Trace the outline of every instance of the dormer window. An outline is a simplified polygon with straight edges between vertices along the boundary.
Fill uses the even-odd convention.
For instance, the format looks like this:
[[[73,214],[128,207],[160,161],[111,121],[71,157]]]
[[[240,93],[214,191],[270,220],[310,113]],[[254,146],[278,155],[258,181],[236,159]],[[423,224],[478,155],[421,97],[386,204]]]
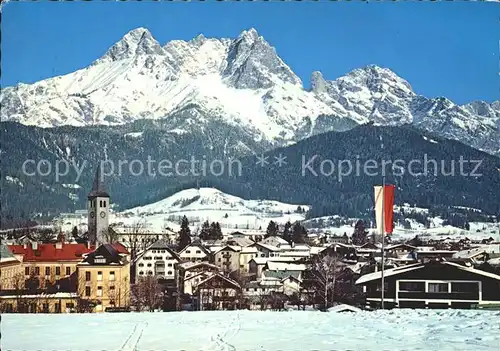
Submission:
[[[101,264],[99,263],[104,263],[104,264],[106,263],[106,259],[104,257],[100,256],[101,257],[97,257],[94,259],[94,263]]]

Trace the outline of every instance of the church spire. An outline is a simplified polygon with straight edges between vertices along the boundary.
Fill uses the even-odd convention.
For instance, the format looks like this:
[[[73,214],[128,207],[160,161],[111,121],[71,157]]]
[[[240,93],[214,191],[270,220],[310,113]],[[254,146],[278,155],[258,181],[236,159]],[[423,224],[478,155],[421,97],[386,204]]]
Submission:
[[[97,167],[93,184],[91,192],[88,194],[88,198],[103,197],[108,197],[109,199],[109,194],[106,192],[103,181],[101,173],[101,170],[100,163]]]

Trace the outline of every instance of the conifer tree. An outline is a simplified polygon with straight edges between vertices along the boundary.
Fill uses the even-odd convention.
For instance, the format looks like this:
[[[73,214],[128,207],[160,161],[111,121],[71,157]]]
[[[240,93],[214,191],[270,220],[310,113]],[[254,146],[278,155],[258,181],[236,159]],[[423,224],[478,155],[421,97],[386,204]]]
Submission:
[[[186,216],[185,215],[182,219],[181,224],[181,228],[179,232],[178,240],[177,245],[177,250],[180,251],[190,244],[191,242],[191,234],[189,226],[189,222]]]

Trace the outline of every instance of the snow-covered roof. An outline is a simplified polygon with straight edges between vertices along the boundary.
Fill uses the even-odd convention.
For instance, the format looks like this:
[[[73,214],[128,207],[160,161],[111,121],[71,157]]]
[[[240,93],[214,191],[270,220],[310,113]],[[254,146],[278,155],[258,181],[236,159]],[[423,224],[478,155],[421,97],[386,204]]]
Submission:
[[[471,273],[495,279],[500,281],[500,275],[495,274],[484,271],[471,267],[461,265],[456,263],[444,261],[440,264],[446,264]],[[404,273],[411,271],[420,269],[425,267],[425,264],[419,263],[407,265],[406,266],[398,267],[390,269],[384,271],[384,276],[387,277]],[[381,279],[382,271],[378,271],[376,272],[370,273],[362,276],[357,280],[355,284],[362,284],[371,281]]]
[[[252,260],[259,265],[262,265],[267,263],[268,262],[292,262],[297,260],[301,258],[302,257],[282,257],[276,256],[274,257],[258,257],[252,258]]]
[[[303,271],[307,269],[307,266],[304,264],[287,263],[283,262],[279,262],[267,261],[267,266],[269,270],[282,271]]]
[[[275,251],[280,251],[280,248],[279,248],[275,246],[266,244],[262,244],[261,242],[258,242],[254,244],[251,246],[255,245],[260,246],[270,251],[277,252]]]

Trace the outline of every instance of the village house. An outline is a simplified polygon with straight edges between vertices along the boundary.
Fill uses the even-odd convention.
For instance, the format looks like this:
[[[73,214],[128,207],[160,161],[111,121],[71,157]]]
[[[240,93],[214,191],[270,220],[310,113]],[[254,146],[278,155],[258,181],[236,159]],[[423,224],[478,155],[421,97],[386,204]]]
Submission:
[[[385,270],[385,292],[384,300],[387,307],[424,308],[470,308],[476,305],[500,304],[500,276],[495,274],[476,269],[469,266],[441,260],[442,261],[429,261],[425,263],[417,263]],[[381,298],[381,271],[363,275],[356,281],[356,285],[362,286],[366,297],[367,304],[371,306],[379,306]]]
[[[289,243],[281,237],[277,236],[270,236],[266,238],[265,238],[260,242],[261,244],[273,246],[279,248],[283,245],[289,245]]]
[[[233,310],[241,307],[242,303],[241,288],[237,282],[219,273],[215,273],[199,283],[196,288],[197,304],[197,310]]]
[[[90,301],[95,305],[93,312],[105,312],[107,308],[126,307],[130,306],[130,262],[128,259],[128,252],[122,244],[105,244],[100,246],[94,251],[88,254],[81,263],[77,264],[78,272],[77,278],[78,290],[78,294],[82,299]]]
[[[240,252],[239,253],[239,263],[240,273],[246,276],[249,272],[249,263],[252,259],[257,257],[258,256],[258,252],[257,247],[253,246],[249,246],[245,247],[242,247]]]
[[[226,246],[214,252],[213,257],[214,257],[213,261],[216,266],[220,267],[222,272],[224,272],[228,274],[234,271],[239,270],[240,266],[240,255],[239,250],[242,248],[235,246]]]
[[[177,265],[176,279],[177,293],[176,309],[180,310],[184,309],[184,305],[192,305],[196,303],[194,300],[195,296],[195,292],[198,284],[210,276],[220,271],[219,267],[213,264],[206,262],[190,262],[184,262]]]
[[[277,247],[259,243],[261,242],[257,242],[247,247],[254,247],[257,249],[257,253],[258,257],[274,257],[279,256],[280,249]]]
[[[178,253],[178,255],[182,261],[198,262],[209,261],[211,256],[211,252],[202,245],[198,243],[193,243],[188,245]]]
[[[0,290],[13,290],[22,286],[24,286],[24,282],[25,278],[23,274],[22,260],[22,256],[18,260],[9,249],[8,246],[2,244],[0,247]]]
[[[174,280],[175,278],[176,265],[182,261],[178,254],[173,251],[165,240],[159,240],[151,245],[144,251],[139,254],[135,262],[136,269],[135,270],[136,278],[147,276],[153,276],[157,279]]]

